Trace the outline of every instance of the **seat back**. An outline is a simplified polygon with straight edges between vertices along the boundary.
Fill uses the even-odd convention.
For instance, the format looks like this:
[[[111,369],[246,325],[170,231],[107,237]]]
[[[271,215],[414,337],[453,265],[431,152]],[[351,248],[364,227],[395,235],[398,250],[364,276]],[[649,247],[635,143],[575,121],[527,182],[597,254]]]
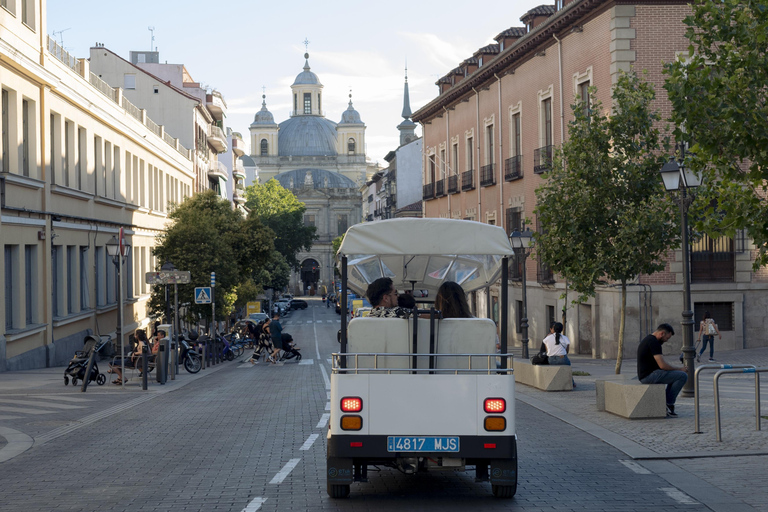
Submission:
[[[409,339],[408,320],[399,318],[373,318],[366,317],[352,319],[349,324],[348,331],[348,340],[347,353],[396,353],[400,354],[412,352],[410,348]],[[357,358],[357,368],[371,368],[375,365],[379,368],[387,368],[406,369],[410,368],[410,358],[404,357],[395,357],[379,356],[375,361],[373,356],[361,356]],[[354,368],[354,360],[347,360],[347,368]]]
[[[496,352],[496,325],[492,320],[485,318],[452,318],[441,320],[437,340],[436,354],[492,354]],[[437,358],[436,368],[443,369],[468,369],[470,358],[465,356]],[[487,357],[476,356],[471,358],[473,368],[487,368],[488,364]]]

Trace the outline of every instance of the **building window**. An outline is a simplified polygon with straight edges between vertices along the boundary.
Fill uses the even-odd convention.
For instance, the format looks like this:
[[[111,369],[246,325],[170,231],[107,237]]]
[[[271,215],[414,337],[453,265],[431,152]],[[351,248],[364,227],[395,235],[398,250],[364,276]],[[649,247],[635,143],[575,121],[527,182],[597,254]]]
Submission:
[[[305,214],[304,217],[304,225],[308,227],[312,227],[316,226],[315,219],[315,215],[313,214]]]
[[[433,154],[429,156],[429,182],[427,183],[434,183],[436,180],[436,168],[435,155]]]
[[[486,157],[486,161],[488,165],[493,165],[494,161],[494,129],[493,125],[487,125],[486,128],[486,148],[487,152]]]
[[[317,96],[318,110],[320,115],[322,115],[321,100],[321,95],[319,92]]]
[[[63,315],[62,301],[63,302],[62,288],[63,261],[62,246],[58,245],[54,245],[52,249],[52,286],[53,316],[55,317],[59,317]]]
[[[134,74],[124,74],[124,89],[129,90],[135,90],[136,88],[136,75]]]
[[[705,312],[708,312],[717,325],[719,331],[734,331],[734,303],[730,302],[696,302],[694,305],[694,319],[695,330],[698,331]]]
[[[123,268],[126,273],[125,278],[125,285],[124,289],[126,298],[133,298],[133,254],[132,252],[127,255]]]
[[[6,330],[10,330],[14,328],[15,323],[14,318],[16,313],[15,309],[18,305],[15,294],[16,288],[14,285],[14,280],[18,274],[17,270],[18,264],[17,258],[18,246],[10,245],[4,245],[4,269],[5,291],[5,326]]]
[[[74,161],[74,147],[73,143],[74,137],[74,123],[71,121],[65,121],[64,126],[64,150],[63,173],[63,182],[64,186],[69,187],[70,185],[70,173],[72,165]]]
[[[104,253],[105,261],[105,290],[106,288],[105,300],[106,304],[113,304],[116,302],[115,291],[116,269],[112,258],[105,249]]]
[[[153,93],[155,94],[159,94],[159,86],[155,85],[154,87],[153,85]]]
[[[2,160],[0,160],[0,172],[10,172],[10,167],[8,159],[9,137],[9,95],[7,90],[2,89],[2,136],[0,144],[2,144]]]
[[[95,271],[96,299],[96,306],[99,307],[106,305],[106,294],[105,279],[106,275],[105,268],[105,256],[106,252],[104,247],[96,247],[95,258],[95,262],[96,266]]]
[[[77,246],[67,246],[67,260],[66,264],[67,268],[66,276],[67,290],[67,313],[70,314],[76,312],[77,296],[77,271],[78,267],[77,250]]]
[[[548,327],[550,326],[556,321],[555,316],[555,306],[546,306],[547,322],[546,326]]]
[[[456,170],[456,168],[458,161],[458,144],[453,144],[452,147],[452,151],[451,160],[448,167],[449,174],[451,174],[451,169],[450,165],[452,164],[454,167],[454,175]]]
[[[515,113],[517,114],[512,115],[510,127],[511,137],[511,156],[515,157],[522,154],[521,141],[521,126],[520,113]]]
[[[297,94],[294,94],[294,113],[298,113]]]
[[[705,234],[698,240],[691,244],[691,282],[733,282],[735,274],[735,256],[733,239],[725,236],[714,239]]]
[[[350,154],[354,154],[356,150],[356,143],[354,138],[349,138],[348,141],[348,153]]]
[[[474,169],[473,160],[473,137],[469,137],[467,140],[467,171],[470,171]]]
[[[263,156],[267,156],[268,154],[268,143],[267,139],[261,139],[260,144],[260,155]]]
[[[85,128],[80,127],[78,130],[78,155],[76,168],[75,185],[78,190],[83,190],[83,175],[86,171],[87,145],[87,134]]]
[[[35,3],[33,0],[21,0],[21,10],[22,22],[29,27],[34,29],[35,25],[35,9],[34,11]]]
[[[589,91],[590,82],[586,81],[579,84],[578,87],[580,99],[582,103],[584,116],[589,119],[590,118],[591,102]]]
[[[88,262],[89,258],[89,246],[80,246],[80,273],[79,277],[80,287],[80,311],[86,310],[90,307],[89,300],[88,272],[89,266]]]
[[[312,112],[311,99],[311,93],[304,93],[304,114],[311,114]]]
[[[344,235],[348,228],[348,214],[337,214],[337,232],[338,236]]]
[[[551,146],[553,137],[552,136],[552,105],[551,98],[544,99],[542,102],[543,137],[544,146]]]
[[[56,170],[55,162],[56,156],[55,146],[56,134],[56,118],[57,116],[52,112],[49,117],[50,129],[50,139],[49,144],[50,148],[49,159],[49,166],[50,184],[56,184],[56,176],[55,178]]]
[[[30,104],[28,100],[24,99],[22,101],[22,175],[28,177],[30,174],[30,156],[31,158],[30,149]]]

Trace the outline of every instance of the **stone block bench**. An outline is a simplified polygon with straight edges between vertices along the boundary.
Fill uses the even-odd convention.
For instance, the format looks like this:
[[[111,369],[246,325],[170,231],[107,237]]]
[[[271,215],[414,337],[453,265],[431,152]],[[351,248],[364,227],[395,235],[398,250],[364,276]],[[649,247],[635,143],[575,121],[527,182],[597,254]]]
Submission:
[[[528,360],[514,358],[513,363],[515,382],[527,385],[545,391],[569,391],[573,390],[572,370],[570,365],[534,365]]]
[[[665,384],[642,384],[636,377],[632,378],[622,375],[618,375],[595,380],[597,411],[605,411],[629,419],[666,418],[666,405]]]

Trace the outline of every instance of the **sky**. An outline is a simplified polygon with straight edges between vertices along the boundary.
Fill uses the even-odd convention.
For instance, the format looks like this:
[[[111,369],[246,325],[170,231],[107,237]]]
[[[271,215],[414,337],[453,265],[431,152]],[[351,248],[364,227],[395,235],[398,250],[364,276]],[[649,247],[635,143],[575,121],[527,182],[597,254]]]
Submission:
[[[248,129],[266,94],[267,105],[278,123],[288,118],[292,106],[290,86],[304,66],[305,40],[308,40],[309,64],[323,85],[323,106],[327,118],[338,123],[347,107],[351,90],[353,104],[366,126],[366,147],[368,158],[385,166],[384,156],[399,145],[398,125],[402,120],[404,74],[407,63],[411,108],[414,112],[438,96],[436,81],[481,47],[494,42],[493,37],[512,26],[523,26],[520,17],[533,7],[547,3],[542,0],[499,1],[481,8],[463,0],[391,0],[385,3],[341,0],[310,1],[216,0],[134,0],[124,3],[113,0],[47,0],[47,32],[75,56],[85,58],[97,41],[127,60],[131,51],[159,50],[160,62],[183,64],[195,81],[221,92],[228,107],[225,125],[250,140]]]

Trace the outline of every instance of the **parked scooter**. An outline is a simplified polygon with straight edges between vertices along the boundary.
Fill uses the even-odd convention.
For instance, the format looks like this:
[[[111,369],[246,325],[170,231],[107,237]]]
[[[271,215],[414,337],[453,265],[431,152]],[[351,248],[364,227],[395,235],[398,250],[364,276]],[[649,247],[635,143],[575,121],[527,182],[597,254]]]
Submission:
[[[179,344],[178,348],[179,352],[178,357],[178,361],[182,363],[187,372],[192,374],[197,373],[202,369],[202,359],[195,349],[193,343],[197,340],[198,336],[197,332],[194,330],[189,333],[189,342],[183,334],[179,338]]]

